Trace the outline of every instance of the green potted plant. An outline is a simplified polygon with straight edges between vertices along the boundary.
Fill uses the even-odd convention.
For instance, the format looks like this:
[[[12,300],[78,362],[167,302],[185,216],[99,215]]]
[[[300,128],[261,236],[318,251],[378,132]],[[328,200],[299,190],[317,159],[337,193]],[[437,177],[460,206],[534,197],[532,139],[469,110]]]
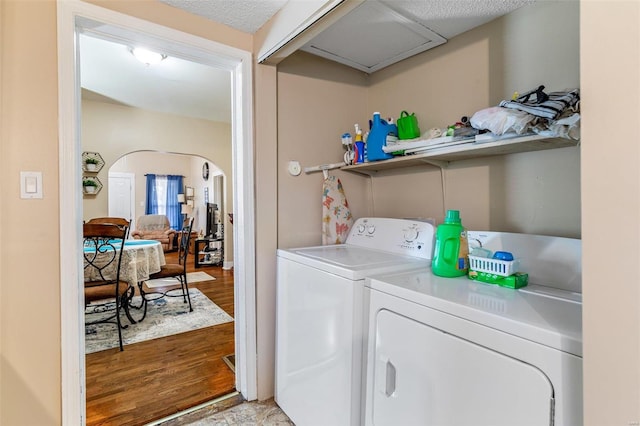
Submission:
[[[98,161],[96,158],[92,157],[89,157],[85,159],[85,164],[87,172],[88,171],[94,171],[97,169]]]
[[[85,192],[91,194],[95,193],[95,191],[98,185],[96,181],[92,179],[83,179],[83,183],[82,181],[83,187]]]

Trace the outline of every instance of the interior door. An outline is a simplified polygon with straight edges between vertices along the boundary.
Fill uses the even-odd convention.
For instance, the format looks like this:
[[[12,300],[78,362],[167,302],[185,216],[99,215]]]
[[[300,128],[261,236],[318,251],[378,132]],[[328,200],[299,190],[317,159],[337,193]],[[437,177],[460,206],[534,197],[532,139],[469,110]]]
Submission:
[[[135,229],[135,175],[132,173],[117,173],[113,172],[109,173],[108,184],[108,214],[112,217],[121,217],[131,221],[130,229]]]
[[[553,417],[553,387],[545,374],[534,366],[390,311],[383,309],[376,314],[375,349],[373,383],[373,406],[372,423],[376,425],[390,425],[505,426],[550,425]]]

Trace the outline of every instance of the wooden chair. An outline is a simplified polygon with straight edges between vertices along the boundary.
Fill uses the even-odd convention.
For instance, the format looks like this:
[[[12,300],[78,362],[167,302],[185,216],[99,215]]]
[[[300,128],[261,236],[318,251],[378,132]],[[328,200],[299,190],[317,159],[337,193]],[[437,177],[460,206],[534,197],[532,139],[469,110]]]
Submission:
[[[181,231],[178,231],[178,255],[180,259],[181,252],[183,248],[182,244],[180,244],[184,233],[189,232],[192,234],[188,242],[188,244],[192,247],[193,243],[194,235],[197,239],[197,233],[194,233],[192,226],[193,219],[187,218],[183,220],[182,229]],[[187,247],[190,249],[191,247]]]
[[[93,218],[86,222],[90,224],[113,224],[123,226],[127,226],[130,231],[130,221],[124,218],[116,217],[96,217],[98,218]],[[127,237],[128,239],[128,232]]]
[[[130,226],[130,221],[124,218],[116,217],[99,217],[97,218],[93,218],[86,222],[86,223],[91,224],[114,224],[122,226]]]
[[[190,298],[187,279],[187,260],[189,252],[189,244],[191,236],[191,232],[193,225],[193,218],[191,218],[186,226],[180,236],[178,262],[177,264],[168,264],[161,266],[161,271],[150,275],[148,279],[176,278],[180,285],[180,289],[170,289],[161,294],[160,298],[166,296],[173,297],[183,297],[185,303],[189,303],[189,312],[193,311]],[[154,294],[151,292],[145,293],[143,289],[143,283],[139,283],[139,290],[144,299],[147,294]],[[181,290],[181,295],[176,295],[168,294],[175,290]],[[142,319],[146,314],[146,303],[145,310]]]
[[[123,308],[129,319],[134,322],[128,312],[128,300],[132,296],[133,288],[126,282],[120,280],[122,253],[129,227],[120,225],[101,223],[84,223],[83,227],[84,247],[83,253],[84,259],[85,283],[84,287],[85,307],[91,303],[97,312],[85,315],[95,315],[98,319],[85,321],[85,325],[91,325],[101,323],[112,323],[117,326],[120,351],[123,350],[122,334],[121,329],[126,327],[121,324],[120,312]],[[113,313],[111,313],[110,305],[114,305]]]

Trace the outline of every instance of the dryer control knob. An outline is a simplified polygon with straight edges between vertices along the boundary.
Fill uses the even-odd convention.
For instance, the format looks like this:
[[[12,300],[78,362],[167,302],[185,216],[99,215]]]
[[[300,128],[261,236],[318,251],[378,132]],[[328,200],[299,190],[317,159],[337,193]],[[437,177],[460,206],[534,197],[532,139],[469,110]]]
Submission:
[[[410,242],[416,240],[418,236],[418,231],[415,229],[408,229],[410,230],[405,230],[404,235],[405,240],[408,242]]]
[[[369,234],[373,234],[374,233],[376,229],[375,225],[369,225],[368,229],[367,230]]]
[[[365,230],[365,226],[362,224],[360,224],[357,229],[357,230],[359,233],[363,233]]]

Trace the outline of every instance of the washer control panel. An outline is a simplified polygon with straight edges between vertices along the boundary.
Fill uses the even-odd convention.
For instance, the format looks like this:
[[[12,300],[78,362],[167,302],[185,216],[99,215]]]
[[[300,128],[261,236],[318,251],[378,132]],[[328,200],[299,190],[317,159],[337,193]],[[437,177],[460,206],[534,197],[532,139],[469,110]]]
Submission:
[[[382,250],[401,255],[408,255],[428,259],[432,258],[435,233],[434,225],[430,222],[413,219],[379,218],[360,218],[355,222],[350,231],[346,244]]]

